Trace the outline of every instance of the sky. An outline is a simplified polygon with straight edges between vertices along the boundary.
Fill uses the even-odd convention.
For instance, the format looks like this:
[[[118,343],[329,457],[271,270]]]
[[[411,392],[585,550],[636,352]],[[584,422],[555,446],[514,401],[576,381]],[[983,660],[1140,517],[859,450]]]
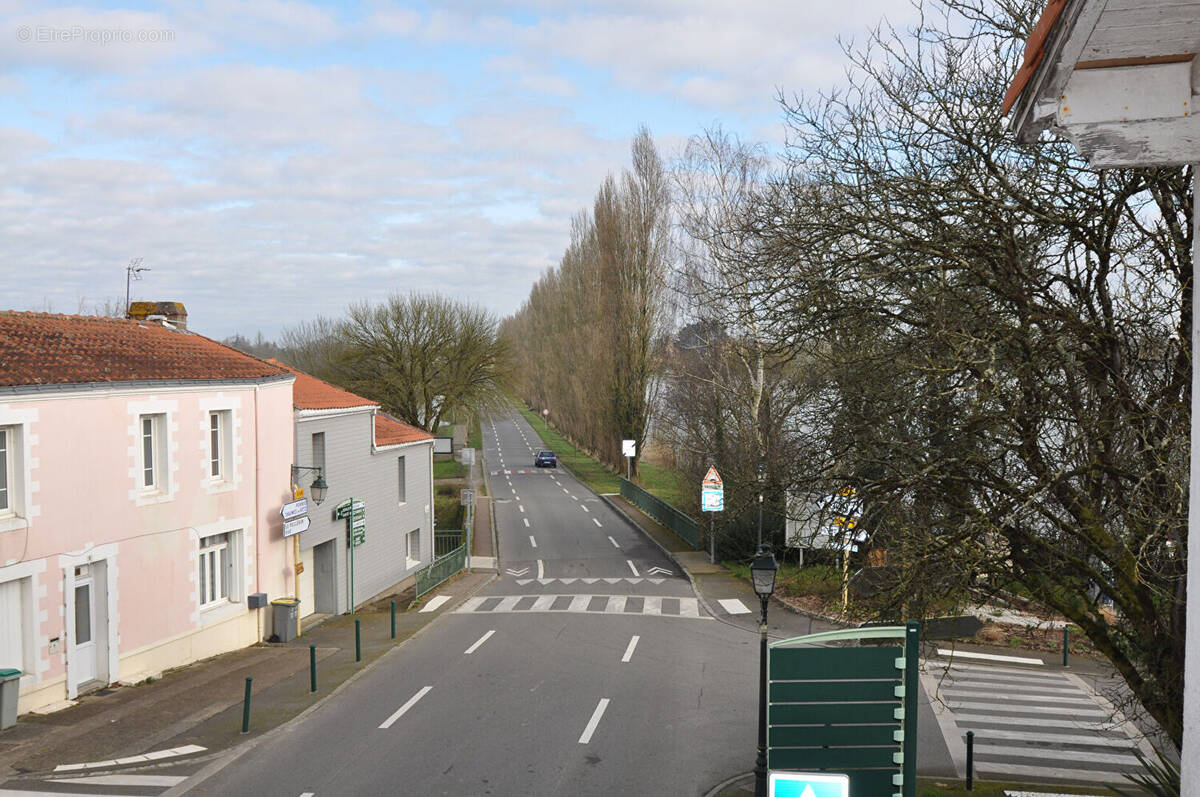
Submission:
[[[147,270],[132,284],[131,299],[182,301],[189,311],[189,328],[214,338],[261,333],[274,340],[283,328],[323,315],[337,318],[353,300],[380,301],[393,292],[438,292],[484,306],[501,318],[516,311],[541,273],[557,264],[568,242],[571,217],[589,205],[603,177],[628,167],[630,138],[645,124],[668,161],[692,135],[714,125],[778,148],[784,137],[777,95],[827,90],[845,81],[840,39],[861,39],[885,17],[902,27],[913,12],[903,0],[617,0],[598,2],[447,0],[440,2],[303,3],[290,0],[207,0],[62,6],[0,0],[0,308],[75,313],[124,302],[127,264],[136,257]]]

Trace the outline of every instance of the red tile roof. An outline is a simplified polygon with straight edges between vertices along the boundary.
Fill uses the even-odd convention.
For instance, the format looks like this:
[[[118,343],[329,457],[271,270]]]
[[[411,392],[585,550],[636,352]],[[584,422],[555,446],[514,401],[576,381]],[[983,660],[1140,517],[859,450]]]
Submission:
[[[379,447],[433,439],[434,435],[422,429],[406,424],[383,413],[378,413],[375,417],[375,444]]]
[[[1003,100],[1002,114],[1007,115],[1014,105],[1036,72],[1045,54],[1044,46],[1055,23],[1061,15],[1067,4],[1067,0],[1050,0],[1027,40],[1023,62],[1012,82]]]
[[[154,323],[112,318],[9,311],[0,311],[0,387],[102,383],[165,380],[256,380],[287,375],[286,370],[195,333],[163,327]]]
[[[366,407],[378,407],[377,403],[330,384],[273,359],[269,361],[297,375],[293,388],[293,403],[297,409],[308,410],[343,409]],[[379,411],[374,417],[375,445],[380,447],[433,439],[433,435],[421,429],[402,422]]]
[[[378,403],[357,395],[293,368],[272,358],[270,362],[295,374],[296,380],[293,386],[293,404],[297,409],[310,410],[345,409],[363,407],[377,407]]]

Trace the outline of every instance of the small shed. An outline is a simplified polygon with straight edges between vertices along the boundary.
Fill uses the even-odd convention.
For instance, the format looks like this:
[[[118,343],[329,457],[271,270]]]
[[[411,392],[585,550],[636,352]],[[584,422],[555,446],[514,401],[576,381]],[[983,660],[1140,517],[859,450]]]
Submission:
[[[1048,128],[1066,137],[1089,162],[1100,168],[1193,165],[1193,209],[1196,201],[1200,160],[1200,116],[1196,113],[1200,95],[1200,0],[1050,0],[1027,42],[1024,60],[1005,97],[1004,110],[1018,139],[1032,143]],[[1189,522],[1188,595],[1185,665],[1182,794],[1186,797],[1200,797],[1200,497],[1200,376],[1194,354],[1200,352],[1200,313],[1192,313],[1193,354]],[[1200,215],[1193,210],[1193,285],[1200,265]]]

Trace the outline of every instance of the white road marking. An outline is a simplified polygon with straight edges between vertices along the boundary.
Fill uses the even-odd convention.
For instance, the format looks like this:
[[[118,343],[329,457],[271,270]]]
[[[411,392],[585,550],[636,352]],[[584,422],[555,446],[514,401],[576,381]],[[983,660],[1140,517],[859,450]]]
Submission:
[[[60,783],[89,784],[117,786],[171,787],[187,779],[187,776],[120,774],[110,774],[60,779],[54,781]]]
[[[581,505],[581,508],[586,512],[590,512],[590,511],[586,505]]]
[[[621,660],[623,664],[630,662],[634,651],[640,638],[638,635],[633,635]]]
[[[633,560],[627,560],[627,563],[635,577],[641,576],[639,572],[632,561]]]
[[[538,569],[538,573],[537,578],[540,580],[544,578],[544,571],[543,560],[537,560]]]
[[[588,723],[579,739],[579,744],[588,744],[590,741],[610,701],[608,698],[601,698]]]
[[[481,646],[495,633],[494,629],[488,631],[479,639],[467,649],[464,651],[464,655],[470,655]]]
[[[610,536],[608,538],[612,544],[615,548],[620,549],[620,546],[615,539]]]
[[[197,745],[187,745],[179,747],[161,750],[119,759],[93,762],[63,764],[56,766],[54,772],[82,770],[93,768],[112,766],[114,764],[124,764],[141,763],[205,751],[207,748]]]
[[[937,652],[939,656],[985,660],[1012,663],[1039,665],[1044,665],[1044,661],[1040,659],[1023,657],[1019,657],[951,650],[938,648]]]
[[[526,512],[525,511],[524,506],[519,504],[519,511],[522,513]]]
[[[602,527],[601,523],[598,519],[594,518],[593,517],[593,521],[597,527]]]
[[[579,499],[577,496],[573,495],[571,495],[572,499],[578,501]]]
[[[531,526],[530,522],[528,518],[524,518],[524,524],[527,528]]]
[[[721,599],[716,602],[730,615],[748,614],[752,611],[744,605],[739,599]]]
[[[533,548],[537,548],[538,546],[535,538],[534,535],[529,535],[529,537],[530,543]]]
[[[452,596],[446,595],[438,595],[429,600],[419,611],[421,613],[434,611],[450,600]]]
[[[402,706],[382,723],[378,729],[387,729],[404,714],[433,688],[432,686],[425,686],[420,690]]]

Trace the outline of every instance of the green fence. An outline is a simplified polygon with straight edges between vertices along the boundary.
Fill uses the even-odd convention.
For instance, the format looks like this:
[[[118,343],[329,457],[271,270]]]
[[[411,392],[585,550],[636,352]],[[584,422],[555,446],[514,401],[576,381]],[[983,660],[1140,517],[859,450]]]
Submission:
[[[466,567],[466,547],[465,543],[454,550],[442,556],[437,557],[431,564],[417,573],[415,577],[415,591],[418,598],[444,582]]]
[[[434,536],[434,553],[435,559],[447,555],[464,544],[465,540],[465,531],[461,530],[437,530]]]
[[[620,493],[623,498],[637,506],[648,515],[672,531],[695,549],[699,549],[701,545],[701,537],[699,525],[693,520],[678,510],[642,488],[623,477],[620,481]]]

